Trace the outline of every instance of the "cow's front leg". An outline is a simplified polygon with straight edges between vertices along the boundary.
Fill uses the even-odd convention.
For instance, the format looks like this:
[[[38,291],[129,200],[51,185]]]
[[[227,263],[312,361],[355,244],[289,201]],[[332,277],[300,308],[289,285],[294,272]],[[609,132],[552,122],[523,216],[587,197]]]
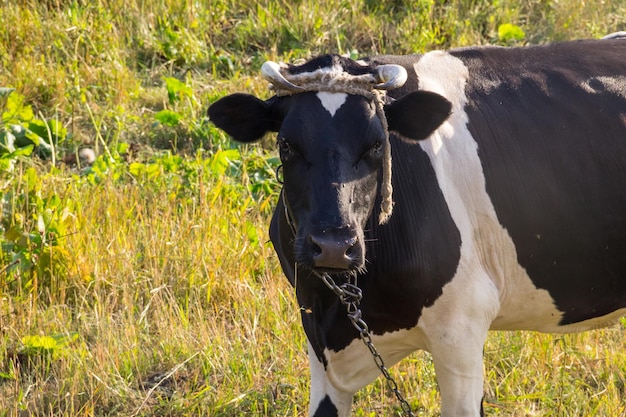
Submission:
[[[441,395],[441,417],[476,417],[483,416],[482,407],[482,400],[484,392],[483,381],[483,362],[482,358],[483,344],[478,342],[458,341],[460,345],[455,342],[451,344],[446,340],[431,347],[437,380]]]
[[[427,346],[432,355],[441,396],[441,417],[478,417],[483,415],[482,407],[484,371],[483,364],[483,351],[490,324],[496,316],[499,308],[498,292],[486,274],[467,274],[470,279],[464,280],[460,278],[449,285],[440,299],[430,308],[424,310],[420,325],[427,341]]]
[[[322,363],[320,362],[310,344],[308,348],[311,378],[310,393],[309,416],[314,417],[350,417],[353,395],[354,393],[337,390],[330,382],[327,377],[326,371]]]

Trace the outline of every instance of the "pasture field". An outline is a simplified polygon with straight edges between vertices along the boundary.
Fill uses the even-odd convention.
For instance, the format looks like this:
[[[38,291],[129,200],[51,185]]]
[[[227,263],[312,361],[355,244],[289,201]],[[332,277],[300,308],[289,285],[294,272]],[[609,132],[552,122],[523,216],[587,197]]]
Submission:
[[[0,337],[0,416],[253,416],[294,417],[307,415],[308,369],[305,340],[293,291],[282,275],[267,236],[269,218],[280,187],[273,175],[278,162],[270,138],[257,145],[238,146],[206,121],[207,104],[228,93],[244,90],[267,98],[266,83],[257,76],[265,59],[290,61],[328,51],[359,55],[416,52],[476,44],[521,45],[597,36],[626,28],[626,2],[615,0],[397,0],[393,1],[349,0],[207,0],[0,0]],[[531,333],[492,333],[485,348],[485,411],[487,416],[626,416],[626,319],[611,328],[575,335],[546,335]],[[391,369],[412,407],[422,416],[438,416],[439,397],[429,353],[417,352]],[[355,416],[398,415],[399,405],[380,379],[356,394]],[[98,156],[92,166],[71,162],[87,146]]]

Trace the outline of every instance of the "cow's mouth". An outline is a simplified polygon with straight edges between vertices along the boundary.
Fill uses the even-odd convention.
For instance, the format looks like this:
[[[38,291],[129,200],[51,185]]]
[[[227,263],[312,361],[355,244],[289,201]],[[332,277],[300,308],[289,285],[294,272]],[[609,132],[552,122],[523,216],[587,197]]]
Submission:
[[[324,268],[310,267],[311,270],[318,274],[327,274],[332,276],[345,277],[352,276],[360,274],[364,272],[364,267],[356,264],[350,268],[344,269],[328,268]]]

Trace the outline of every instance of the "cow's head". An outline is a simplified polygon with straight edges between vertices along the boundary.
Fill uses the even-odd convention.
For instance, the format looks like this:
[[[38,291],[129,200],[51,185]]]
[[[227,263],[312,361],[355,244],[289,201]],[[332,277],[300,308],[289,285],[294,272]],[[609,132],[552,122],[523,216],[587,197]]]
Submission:
[[[255,141],[269,131],[278,132],[277,143],[283,167],[283,196],[289,220],[295,227],[294,249],[297,262],[320,272],[339,272],[358,271],[365,266],[364,227],[374,211],[378,193],[383,193],[382,222],[391,214],[389,131],[396,132],[408,139],[418,140],[427,138],[449,115],[452,106],[446,99],[434,93],[417,90],[394,101],[375,91],[401,87],[407,79],[407,71],[399,65],[370,65],[334,55],[320,57],[298,66],[270,63],[263,64],[263,72],[278,94],[265,101],[246,94],[235,94],[222,98],[210,107],[208,113],[213,123],[241,142]]]

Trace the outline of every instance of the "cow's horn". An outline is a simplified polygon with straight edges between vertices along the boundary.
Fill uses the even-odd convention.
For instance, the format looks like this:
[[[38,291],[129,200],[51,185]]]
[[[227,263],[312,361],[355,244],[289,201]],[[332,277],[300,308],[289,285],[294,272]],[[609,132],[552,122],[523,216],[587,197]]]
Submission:
[[[404,85],[407,80],[408,75],[406,69],[400,65],[390,64],[384,64],[386,65],[381,65],[376,68],[377,72],[376,75],[379,83],[374,86],[375,89],[388,90],[398,88]]]
[[[290,82],[284,77],[280,71],[281,67],[278,63],[271,61],[267,61],[261,66],[261,71],[264,78],[272,83],[275,86],[273,87],[295,92],[299,92],[304,91],[304,89]]]

